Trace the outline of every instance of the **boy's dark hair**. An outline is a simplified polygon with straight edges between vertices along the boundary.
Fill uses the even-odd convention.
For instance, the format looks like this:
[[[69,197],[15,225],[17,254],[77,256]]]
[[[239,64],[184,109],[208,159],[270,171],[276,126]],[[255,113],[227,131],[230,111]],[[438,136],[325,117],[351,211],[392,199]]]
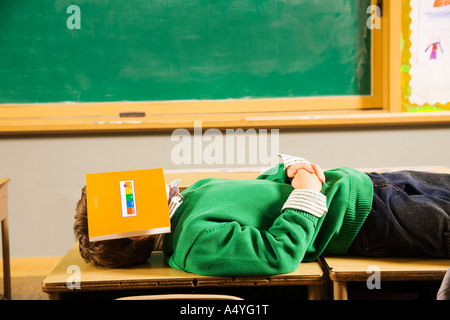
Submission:
[[[82,188],[81,197],[76,206],[76,212],[74,218],[74,234],[79,244],[79,248],[81,256],[86,262],[100,268],[125,268],[142,263],[149,259],[152,251],[154,237],[148,237],[142,240],[132,240],[128,238],[91,242],[89,240],[88,231],[87,206],[86,187]]]

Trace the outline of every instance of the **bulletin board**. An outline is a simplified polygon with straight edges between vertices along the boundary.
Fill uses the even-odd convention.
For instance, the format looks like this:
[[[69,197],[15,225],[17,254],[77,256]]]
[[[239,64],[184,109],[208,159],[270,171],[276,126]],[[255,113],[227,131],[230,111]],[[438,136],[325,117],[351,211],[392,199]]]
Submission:
[[[401,69],[402,81],[402,112],[437,112],[450,110],[450,0],[402,0],[402,39],[401,43],[402,53],[402,65]]]

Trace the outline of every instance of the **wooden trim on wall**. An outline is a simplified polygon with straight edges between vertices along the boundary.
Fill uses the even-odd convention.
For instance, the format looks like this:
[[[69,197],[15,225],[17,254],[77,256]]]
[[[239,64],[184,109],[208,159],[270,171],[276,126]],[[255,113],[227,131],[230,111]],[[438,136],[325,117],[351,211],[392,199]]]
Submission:
[[[194,129],[198,122],[203,129],[214,128],[220,129],[235,128],[273,128],[277,129],[290,128],[320,128],[343,127],[392,126],[450,124],[450,111],[427,113],[408,113],[400,112],[396,113],[372,111],[355,112],[295,113],[271,113],[211,115],[195,115],[151,116],[143,118],[120,118],[116,117],[106,118],[74,118],[70,119],[62,118],[46,119],[40,122],[34,119],[5,123],[0,121],[0,134],[38,134],[59,133],[63,134],[78,133],[137,132],[168,132],[179,128]]]

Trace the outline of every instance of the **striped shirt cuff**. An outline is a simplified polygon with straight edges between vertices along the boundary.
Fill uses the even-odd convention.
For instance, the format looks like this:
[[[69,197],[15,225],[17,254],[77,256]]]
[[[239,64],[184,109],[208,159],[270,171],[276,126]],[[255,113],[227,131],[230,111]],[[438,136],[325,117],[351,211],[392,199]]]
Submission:
[[[314,191],[306,189],[294,189],[291,193],[284,205],[282,211],[288,208],[293,209],[297,209],[311,214],[319,218],[327,212],[326,196],[319,192]]]
[[[311,163],[303,158],[289,155],[283,154],[278,153],[278,156],[283,159],[282,160],[284,164],[284,168],[285,170],[290,166],[296,163]]]

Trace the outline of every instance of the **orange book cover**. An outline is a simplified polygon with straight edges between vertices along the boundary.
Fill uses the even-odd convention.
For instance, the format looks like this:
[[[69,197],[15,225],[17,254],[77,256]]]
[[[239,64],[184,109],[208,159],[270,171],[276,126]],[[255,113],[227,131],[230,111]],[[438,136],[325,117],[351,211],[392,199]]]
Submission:
[[[164,175],[162,169],[139,170],[86,174],[86,181],[88,223],[89,237],[90,241],[108,240],[113,239],[132,237],[170,232],[170,220]]]

